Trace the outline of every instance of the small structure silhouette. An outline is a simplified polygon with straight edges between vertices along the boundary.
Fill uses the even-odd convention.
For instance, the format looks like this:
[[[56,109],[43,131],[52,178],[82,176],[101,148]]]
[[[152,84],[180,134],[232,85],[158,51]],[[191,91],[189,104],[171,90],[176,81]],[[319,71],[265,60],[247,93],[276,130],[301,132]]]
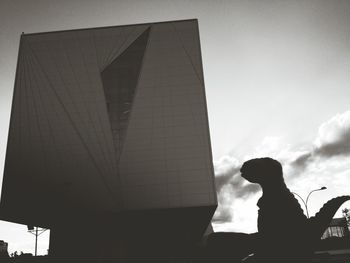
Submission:
[[[9,257],[8,250],[8,243],[4,242],[6,241],[0,240],[0,262],[7,262]]]
[[[321,239],[325,239],[335,237],[339,238],[348,237],[350,236],[350,233],[346,219],[347,218],[342,217],[340,218],[333,218],[325,232],[323,234],[321,238]]]
[[[330,223],[335,213],[338,209],[345,201],[350,200],[350,196],[343,196],[332,199],[326,203],[316,215],[308,219],[304,214],[297,200],[287,187],[284,181],[282,167],[279,162],[271,158],[259,158],[246,161],[241,168],[241,176],[250,182],[259,184],[262,188],[263,194],[257,204],[259,208],[258,215],[258,233],[253,234],[223,233],[214,233],[209,236],[207,244],[207,248],[210,255],[208,258],[223,262],[238,262],[243,259],[244,262],[296,262],[301,263],[310,261],[316,246],[322,235]],[[226,248],[232,245],[230,253],[225,253],[222,248]],[[238,251],[236,257],[230,255],[233,249]]]

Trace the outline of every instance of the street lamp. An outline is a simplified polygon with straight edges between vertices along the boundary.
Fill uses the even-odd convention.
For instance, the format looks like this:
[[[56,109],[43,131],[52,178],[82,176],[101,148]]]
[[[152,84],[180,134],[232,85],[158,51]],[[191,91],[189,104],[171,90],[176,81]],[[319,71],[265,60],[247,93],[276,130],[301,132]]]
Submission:
[[[328,188],[324,186],[322,187],[321,188],[310,191],[306,199],[306,203],[304,200],[300,195],[294,192],[292,192],[292,193],[300,198],[304,205],[306,210],[307,218],[309,218],[308,205],[307,206],[309,199],[310,196],[313,192],[318,191],[319,191],[327,189]]]

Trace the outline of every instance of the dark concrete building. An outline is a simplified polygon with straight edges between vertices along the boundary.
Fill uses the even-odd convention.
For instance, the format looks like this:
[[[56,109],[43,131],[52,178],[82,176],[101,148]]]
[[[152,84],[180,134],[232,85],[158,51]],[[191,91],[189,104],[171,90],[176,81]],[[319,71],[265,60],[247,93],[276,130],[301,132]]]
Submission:
[[[11,116],[0,209],[1,219],[13,222],[51,228],[50,253],[58,258],[86,260],[117,259],[126,262],[151,259],[155,261],[172,260],[185,257],[194,243],[200,239],[209,223],[217,203],[215,189],[198,28],[197,19],[167,22],[27,34],[21,36]]]
[[[7,243],[2,240],[0,240],[0,255],[6,254],[7,256],[8,252],[8,243]]]

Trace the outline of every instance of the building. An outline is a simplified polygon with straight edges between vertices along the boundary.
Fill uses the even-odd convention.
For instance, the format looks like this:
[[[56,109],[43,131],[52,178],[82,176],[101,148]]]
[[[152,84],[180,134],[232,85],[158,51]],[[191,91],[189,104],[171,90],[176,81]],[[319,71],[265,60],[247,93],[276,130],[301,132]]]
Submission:
[[[7,243],[2,240],[0,240],[0,255],[8,255],[8,243]]]
[[[341,218],[333,218],[329,226],[324,233],[322,237],[322,239],[324,239],[332,237],[336,237],[340,238],[345,237],[350,237],[350,234],[346,219],[343,217]]]
[[[214,179],[199,38],[198,21],[188,20],[29,34],[22,34],[20,44],[12,107],[0,208],[1,219],[13,222],[51,228],[50,253],[67,261],[67,256],[82,261],[103,255],[126,262],[151,259],[162,261],[171,255],[181,258],[192,245],[200,239],[211,219],[217,204]]]

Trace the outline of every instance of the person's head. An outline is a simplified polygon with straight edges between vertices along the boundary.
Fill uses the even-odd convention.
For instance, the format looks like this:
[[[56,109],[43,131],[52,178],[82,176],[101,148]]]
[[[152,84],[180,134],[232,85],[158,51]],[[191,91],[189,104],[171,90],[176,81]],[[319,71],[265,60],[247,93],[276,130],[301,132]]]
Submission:
[[[250,160],[245,162],[242,166],[240,170],[241,176],[247,180],[252,183],[257,183],[261,185],[268,185],[284,183],[282,167],[279,162],[269,157],[259,158]]]

